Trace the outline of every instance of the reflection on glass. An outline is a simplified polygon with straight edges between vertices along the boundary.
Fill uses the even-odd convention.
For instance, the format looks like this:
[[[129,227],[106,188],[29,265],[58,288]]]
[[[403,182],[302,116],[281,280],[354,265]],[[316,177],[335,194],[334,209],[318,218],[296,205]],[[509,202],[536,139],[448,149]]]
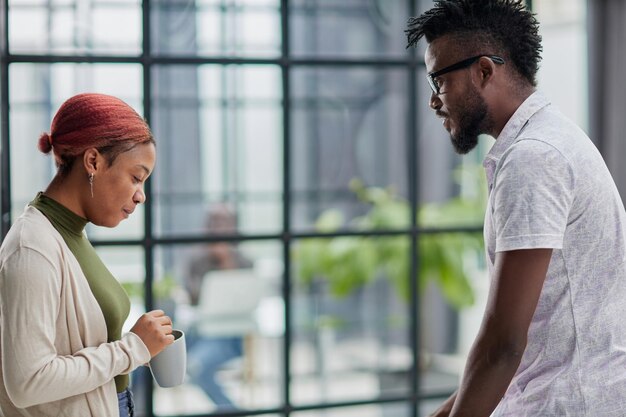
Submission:
[[[387,395],[406,395],[410,389],[409,375],[412,364],[412,357],[409,337],[408,298],[408,239],[401,237],[387,238],[337,237],[330,239],[303,239],[294,243],[293,308],[293,344],[291,348],[292,378],[292,397],[295,404],[357,400]]]
[[[375,405],[359,406],[335,408],[328,409],[296,412],[291,413],[295,417],[408,417],[411,415],[410,410],[410,404],[400,402],[398,403],[391,403]]]
[[[296,68],[292,76],[293,83],[291,100],[292,170],[292,222],[295,229],[311,229],[327,209],[335,209],[344,219],[343,228],[374,228],[374,225],[359,224],[357,218],[369,208],[368,202],[362,200],[354,188],[354,184],[387,188],[389,193],[399,200],[406,199],[407,192],[406,157],[407,78],[405,71],[394,69],[304,69]],[[400,215],[398,221],[408,223],[407,216]],[[388,227],[396,228],[397,224]]]
[[[155,412],[159,415],[185,415],[230,410],[275,407],[280,405],[282,389],[282,348],[284,329],[284,305],[281,295],[283,265],[280,255],[281,247],[278,242],[249,242],[243,243],[219,241],[200,244],[161,247],[156,254],[156,277],[153,286],[154,306],[166,311],[174,319],[174,326],[185,331],[188,351],[188,374],[185,383],[176,390],[156,388],[154,400]],[[208,213],[207,233],[229,234],[235,226],[234,215],[225,205]]]
[[[37,192],[44,189],[56,173],[56,169],[52,155],[42,155],[37,148],[37,141],[41,133],[45,131],[49,132],[52,118],[61,104],[70,97],[78,93],[90,91],[114,95],[125,101],[135,109],[138,113],[142,115],[142,75],[140,66],[133,64],[38,64],[18,63],[9,65],[9,84],[10,88],[9,105],[11,109],[10,116],[12,216],[18,216],[26,205],[33,199]],[[143,236],[143,208],[113,230],[89,225],[88,231],[90,239],[112,239],[137,238]],[[28,167],[28,175],[25,175],[25,167]]]
[[[9,43],[11,53],[82,54],[128,54],[137,55],[141,53],[142,25],[141,0],[127,0],[114,2],[102,0],[53,0],[42,2],[23,0],[9,0]]]
[[[258,57],[273,57],[279,55],[281,49],[280,0],[157,0],[151,2],[153,51],[158,54],[173,55],[200,55]]]
[[[408,2],[404,0],[333,0],[319,1],[295,0],[289,3],[291,24],[290,43],[294,56],[313,56],[362,57],[375,56],[402,57],[407,54],[405,49],[406,41],[403,31],[397,28],[405,28],[408,17]]]
[[[227,202],[233,206],[238,216],[238,230],[242,233],[276,233],[282,226],[282,124],[280,68],[273,66],[228,66],[207,65],[203,66],[158,66],[154,72],[152,126],[158,141],[159,157],[154,176],[155,230],[163,234],[194,234],[202,231],[206,208],[213,203]]]

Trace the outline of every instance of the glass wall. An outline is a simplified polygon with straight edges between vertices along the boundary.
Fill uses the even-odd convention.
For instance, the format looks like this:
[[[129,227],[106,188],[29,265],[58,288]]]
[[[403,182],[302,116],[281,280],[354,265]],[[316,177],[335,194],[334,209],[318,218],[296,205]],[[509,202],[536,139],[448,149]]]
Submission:
[[[430,411],[456,388],[469,346],[480,322],[487,287],[481,235],[485,193],[481,161],[492,142],[486,137],[477,152],[462,158],[454,154],[447,135],[428,107],[430,90],[426,82],[422,50],[407,50],[404,31],[407,19],[432,6],[431,0],[113,0],[8,0],[4,4],[8,26],[1,63],[2,146],[2,232],[55,174],[54,162],[36,151],[38,134],[47,130],[58,106],[73,94],[89,91],[117,95],[148,119],[157,140],[157,165],[147,187],[147,203],[115,230],[89,226],[87,232],[104,261],[124,286],[133,304],[126,331],[145,310],[163,308],[187,334],[189,367],[184,385],[166,389],[154,384],[147,367],[141,367],[130,375],[138,416],[213,415],[365,415],[375,417],[418,416]]]
[[[538,79],[539,86],[560,109],[567,116],[588,132],[588,123],[587,24],[586,20],[587,0],[533,0],[533,7],[541,24],[544,52]]]

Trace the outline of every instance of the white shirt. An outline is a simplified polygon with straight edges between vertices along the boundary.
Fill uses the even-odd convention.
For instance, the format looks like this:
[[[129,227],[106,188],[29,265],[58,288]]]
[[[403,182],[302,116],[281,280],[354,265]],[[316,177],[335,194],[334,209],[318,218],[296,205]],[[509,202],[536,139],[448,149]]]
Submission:
[[[553,252],[541,294],[528,333],[528,343],[519,367],[505,395],[494,412],[493,417],[548,417],[552,416],[623,417],[626,412],[626,213],[614,182],[600,154],[585,133],[562,115],[540,93],[534,93],[517,110],[508,122],[484,161],[489,187],[489,198],[484,229],[490,275],[493,276],[496,252],[534,248],[552,248]]]

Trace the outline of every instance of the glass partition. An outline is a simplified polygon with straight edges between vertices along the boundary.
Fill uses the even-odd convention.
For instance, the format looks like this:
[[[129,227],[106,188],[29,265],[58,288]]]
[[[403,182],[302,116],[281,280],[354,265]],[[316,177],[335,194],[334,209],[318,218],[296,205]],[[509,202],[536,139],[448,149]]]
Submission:
[[[407,174],[407,134],[406,130],[408,97],[404,94],[408,81],[406,71],[393,68],[297,68],[291,74],[291,150],[292,216],[294,229],[305,231],[318,230],[325,217],[334,216],[337,224],[325,228],[325,232],[341,230],[399,229],[409,226]],[[367,191],[374,191],[373,187],[387,193],[398,205],[380,207],[381,211],[387,210],[388,219],[381,219],[382,224],[359,222],[371,202]]]
[[[142,35],[142,19],[141,0],[120,0],[116,1],[98,0],[7,0],[10,11],[9,16],[9,49],[12,54],[73,54],[139,55],[141,51]]]
[[[290,38],[293,56],[304,56],[366,58],[397,58],[404,57],[406,53],[405,49],[406,39],[401,29],[405,26],[410,5],[408,1],[396,0],[325,0],[319,1],[295,0],[290,3],[290,17],[291,27]]]
[[[154,394],[155,413],[159,415],[191,415],[214,412],[279,407],[282,403],[281,391],[283,386],[284,300],[282,296],[283,268],[279,242],[244,242],[212,241],[207,243],[188,245],[167,245],[159,247],[155,254],[155,275],[152,294],[155,308],[163,309],[173,319],[175,328],[184,330],[186,337],[188,367],[185,384],[174,389],[157,388]],[[211,226],[226,231],[230,217],[226,209],[211,211]],[[145,389],[138,383],[133,389],[140,394]]]
[[[157,0],[151,2],[152,36],[152,48],[155,54],[174,56],[221,56],[244,57],[279,57],[281,50],[280,0]]]
[[[154,221],[155,232],[165,235],[202,233],[206,224],[206,210],[209,206],[227,202],[237,211],[238,233],[277,233],[282,225],[282,109],[281,71],[279,67],[270,65],[230,66],[207,65],[201,66],[156,66],[153,72],[152,127],[159,143],[159,155],[154,177],[155,216]]]

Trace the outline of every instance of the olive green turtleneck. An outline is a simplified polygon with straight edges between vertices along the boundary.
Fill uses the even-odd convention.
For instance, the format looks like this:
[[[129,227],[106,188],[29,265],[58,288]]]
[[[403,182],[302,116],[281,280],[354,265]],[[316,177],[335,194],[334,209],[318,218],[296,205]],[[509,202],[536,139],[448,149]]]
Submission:
[[[130,301],[127,294],[103,263],[84,233],[84,229],[88,221],[74,213],[70,210],[54,200],[38,192],[36,198],[29,204],[42,212],[49,220],[62,237],[73,254],[76,258],[101,309],[105,318],[109,342],[120,340],[123,325],[130,312]],[[130,385],[128,375],[117,375],[115,379],[117,392],[121,392]]]

